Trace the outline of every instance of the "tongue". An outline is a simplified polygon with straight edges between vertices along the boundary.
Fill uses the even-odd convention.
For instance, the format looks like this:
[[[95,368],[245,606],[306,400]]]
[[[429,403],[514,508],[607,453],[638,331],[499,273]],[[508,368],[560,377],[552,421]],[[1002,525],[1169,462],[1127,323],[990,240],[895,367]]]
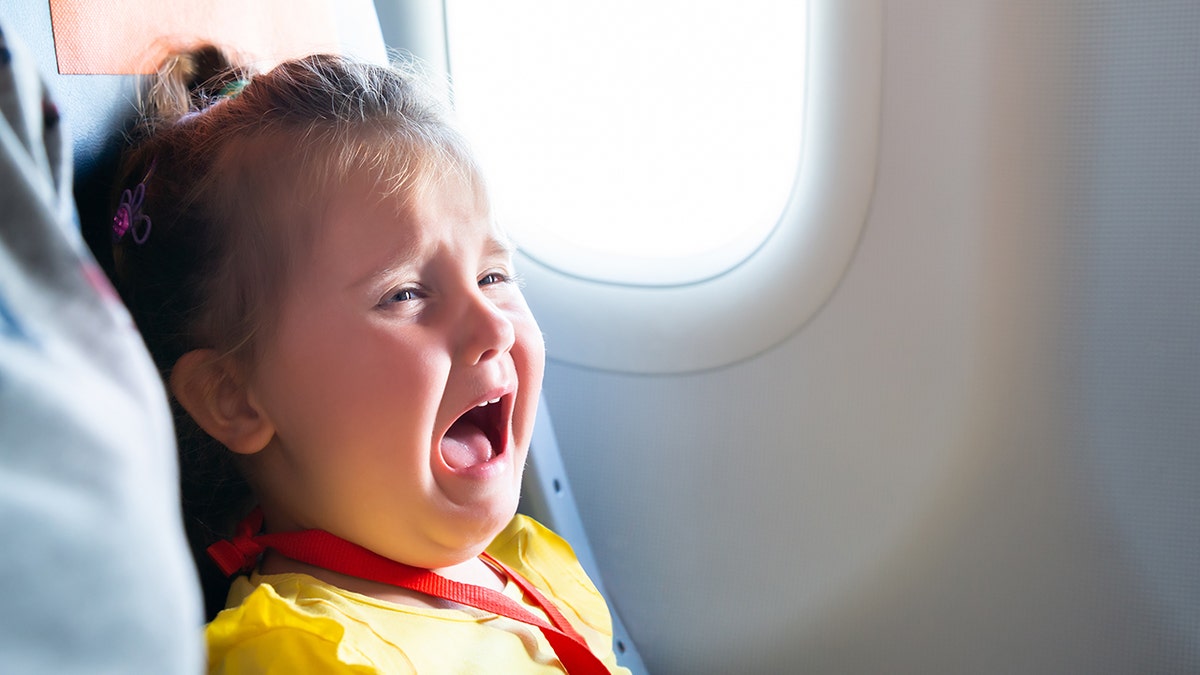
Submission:
[[[447,432],[441,444],[441,450],[444,461],[453,469],[462,469],[484,463],[493,457],[493,450],[491,442],[481,428],[470,420],[465,418],[460,418]]]

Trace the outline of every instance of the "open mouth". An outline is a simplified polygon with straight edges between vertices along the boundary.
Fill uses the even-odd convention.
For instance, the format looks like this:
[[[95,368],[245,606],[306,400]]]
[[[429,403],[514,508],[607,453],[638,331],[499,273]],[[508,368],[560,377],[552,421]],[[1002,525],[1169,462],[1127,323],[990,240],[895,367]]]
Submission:
[[[441,442],[441,453],[446,464],[453,469],[460,470],[484,464],[505,452],[508,436],[506,411],[509,407],[511,396],[507,395],[480,404],[463,413],[448,429]]]

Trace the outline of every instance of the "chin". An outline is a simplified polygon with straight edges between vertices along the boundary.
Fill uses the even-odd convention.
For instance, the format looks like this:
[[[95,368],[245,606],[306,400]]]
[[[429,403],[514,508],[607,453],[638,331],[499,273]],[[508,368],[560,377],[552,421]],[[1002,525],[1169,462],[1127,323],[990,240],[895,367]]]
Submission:
[[[455,564],[479,555],[512,520],[517,510],[517,499],[513,498],[509,504],[497,505],[482,512],[477,512],[468,515],[460,514],[454,520],[453,535],[445,540],[449,545],[443,549],[443,558],[446,564],[432,566],[437,567]]]

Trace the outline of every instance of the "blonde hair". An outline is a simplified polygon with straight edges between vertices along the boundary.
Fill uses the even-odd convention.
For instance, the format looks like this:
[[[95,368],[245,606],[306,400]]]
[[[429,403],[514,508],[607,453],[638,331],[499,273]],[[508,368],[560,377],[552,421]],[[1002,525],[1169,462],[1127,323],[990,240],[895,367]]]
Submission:
[[[142,210],[153,226],[142,244],[127,235],[113,244],[113,278],[165,380],[183,353],[205,347],[250,366],[273,325],[273,313],[287,280],[319,224],[322,200],[354,173],[368,172],[380,186],[381,193],[418,198],[424,186],[449,176],[463,181],[484,199],[484,187],[471,153],[427,88],[412,72],[323,54],[286,62],[261,75],[238,66],[219,48],[205,46],[168,58],[143,95],[141,118],[117,175],[116,194],[144,183]],[[208,568],[202,548],[226,535],[249,506],[250,494],[228,451],[207,435],[175,404],[186,525],[202,573]],[[210,595],[210,604],[224,601],[218,589]]]

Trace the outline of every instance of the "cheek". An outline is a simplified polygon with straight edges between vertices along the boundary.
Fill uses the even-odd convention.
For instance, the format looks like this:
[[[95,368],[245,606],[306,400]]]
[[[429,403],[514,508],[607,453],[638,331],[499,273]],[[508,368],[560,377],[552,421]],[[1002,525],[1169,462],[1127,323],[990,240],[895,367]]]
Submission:
[[[539,374],[544,367],[545,352],[544,337],[536,320],[524,298],[521,294],[519,295],[510,315],[516,335],[516,347],[520,348],[527,354],[531,364],[535,364]]]
[[[313,321],[303,325],[291,324],[286,334],[273,345],[274,352],[265,359],[262,372],[264,387],[270,393],[265,403],[280,432],[288,439],[304,438],[327,445],[341,440],[342,435],[352,440],[368,434],[369,429],[383,429],[396,435],[401,427],[414,427],[432,415],[427,404],[432,395],[430,391],[443,364],[420,345],[367,325],[343,321],[334,314],[328,321]]]
[[[514,312],[511,319],[514,329],[515,338],[512,350],[518,367],[522,369],[522,375],[535,379],[539,390],[545,363],[545,353],[544,338],[536,321],[527,306],[522,305],[520,311]]]
[[[519,426],[514,430],[517,439],[522,445],[526,445],[530,439],[544,375],[545,357],[544,339],[536,322],[527,310],[520,322],[514,322],[516,338],[512,352],[515,364],[519,372],[522,403],[525,407],[521,419],[513,421]]]

